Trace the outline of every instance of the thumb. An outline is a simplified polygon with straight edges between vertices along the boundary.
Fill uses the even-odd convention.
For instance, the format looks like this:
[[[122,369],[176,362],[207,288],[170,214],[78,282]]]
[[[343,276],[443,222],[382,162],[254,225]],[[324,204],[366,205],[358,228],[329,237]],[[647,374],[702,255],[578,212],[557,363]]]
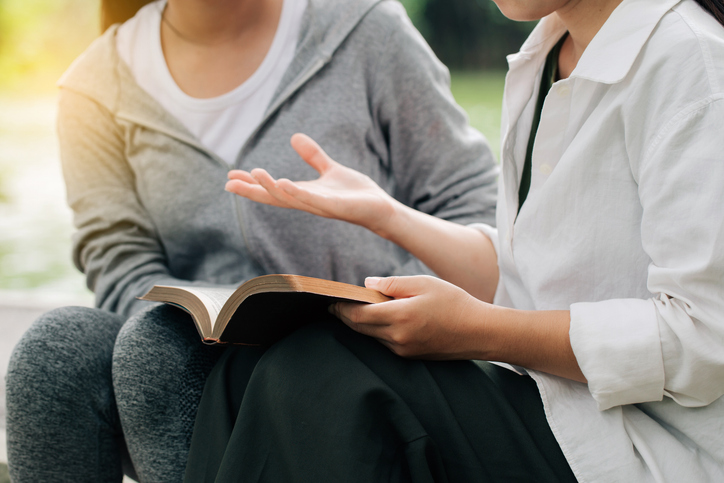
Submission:
[[[365,287],[378,291],[387,296],[398,299],[401,298],[407,298],[419,295],[425,292],[430,283],[432,277],[424,276],[392,276],[383,278],[375,277],[367,277],[365,280]]]
[[[290,141],[293,148],[305,162],[306,162],[318,172],[322,174],[338,163],[332,160],[312,138],[302,133],[297,133],[292,136]]]

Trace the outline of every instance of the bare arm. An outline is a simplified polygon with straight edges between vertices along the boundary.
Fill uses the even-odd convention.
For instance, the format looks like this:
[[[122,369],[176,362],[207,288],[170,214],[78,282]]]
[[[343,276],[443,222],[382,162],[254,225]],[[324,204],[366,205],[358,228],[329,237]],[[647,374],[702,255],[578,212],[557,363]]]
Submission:
[[[371,305],[340,303],[333,307],[334,314],[356,331],[375,338],[399,355],[405,357],[444,360],[461,359],[491,360],[509,363],[549,373],[581,382],[585,380],[571,347],[569,336],[570,315],[568,311],[524,311],[496,306],[480,301],[459,288],[432,277],[367,278],[366,285],[396,299],[389,302]]]
[[[307,136],[296,134],[291,144],[304,160],[320,173],[320,177],[312,181],[293,182],[285,179],[275,180],[265,170],[231,171],[227,190],[256,201],[280,207],[298,209],[325,217],[339,219],[363,226],[404,248],[422,261],[446,281],[424,276],[406,277],[367,278],[366,285],[395,299],[391,301],[372,305],[338,303],[333,308],[334,313],[354,330],[375,338],[400,356],[430,359],[476,359],[506,362],[580,381],[585,381],[572,350],[569,337],[570,315],[568,311],[522,311],[490,305],[497,286],[498,274],[496,254],[491,241],[477,230],[433,217],[405,206],[392,198],[367,177],[333,161]]]

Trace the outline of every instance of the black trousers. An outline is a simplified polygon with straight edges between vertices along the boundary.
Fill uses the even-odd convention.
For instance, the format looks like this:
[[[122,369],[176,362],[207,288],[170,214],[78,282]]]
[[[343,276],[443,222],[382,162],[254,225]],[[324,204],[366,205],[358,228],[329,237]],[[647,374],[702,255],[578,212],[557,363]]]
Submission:
[[[267,349],[248,347],[228,349],[207,381],[195,425],[185,482],[408,482],[572,482],[576,481],[547,424],[537,387],[532,380],[488,363],[468,361],[437,362],[401,359],[375,340],[356,333],[334,319],[302,328]]]

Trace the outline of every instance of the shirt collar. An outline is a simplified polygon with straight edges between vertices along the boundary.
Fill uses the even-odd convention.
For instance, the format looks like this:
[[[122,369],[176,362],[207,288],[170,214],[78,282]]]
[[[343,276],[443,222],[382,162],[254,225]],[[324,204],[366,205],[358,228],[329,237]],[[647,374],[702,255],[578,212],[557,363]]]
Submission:
[[[618,83],[625,78],[644,45],[663,16],[672,8],[683,0],[624,0],[614,11],[586,49],[571,76],[608,84]],[[534,59],[542,63],[548,53],[565,31],[565,27],[555,12],[542,19],[522,46],[520,52],[508,57],[512,69],[518,61]]]

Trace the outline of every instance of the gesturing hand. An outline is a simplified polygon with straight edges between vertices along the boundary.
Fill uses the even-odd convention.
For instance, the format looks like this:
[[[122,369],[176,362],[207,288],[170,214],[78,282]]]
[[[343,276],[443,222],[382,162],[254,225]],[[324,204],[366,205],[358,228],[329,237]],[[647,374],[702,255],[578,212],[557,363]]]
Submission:
[[[263,169],[254,169],[250,172],[238,170],[230,171],[226,189],[253,201],[284,208],[293,208],[323,217],[337,219],[359,225],[403,248],[427,266],[438,276],[457,285],[482,300],[492,301],[498,282],[497,256],[491,241],[477,229],[448,221],[414,209],[393,198],[366,175],[335,162],[308,136],[296,133],[291,140],[292,146],[302,158],[306,162],[319,173],[319,178],[309,181],[276,180]]]
[[[276,180],[265,170],[258,168],[248,172],[241,170],[233,170],[229,172],[229,180],[226,185],[226,190],[254,201],[280,207],[297,209],[324,217],[338,219],[363,226],[377,233],[383,231],[394,215],[396,201],[367,176],[333,161],[310,137],[303,134],[295,134],[291,139],[292,146],[303,159],[321,175],[318,179],[310,181],[291,181],[287,179]]]
[[[483,352],[486,306],[490,308],[458,287],[433,277],[426,276],[367,278],[365,285],[395,299],[377,304],[335,303],[330,310],[346,324],[354,330],[377,339],[397,354],[404,357],[432,359],[464,359],[481,358]]]

